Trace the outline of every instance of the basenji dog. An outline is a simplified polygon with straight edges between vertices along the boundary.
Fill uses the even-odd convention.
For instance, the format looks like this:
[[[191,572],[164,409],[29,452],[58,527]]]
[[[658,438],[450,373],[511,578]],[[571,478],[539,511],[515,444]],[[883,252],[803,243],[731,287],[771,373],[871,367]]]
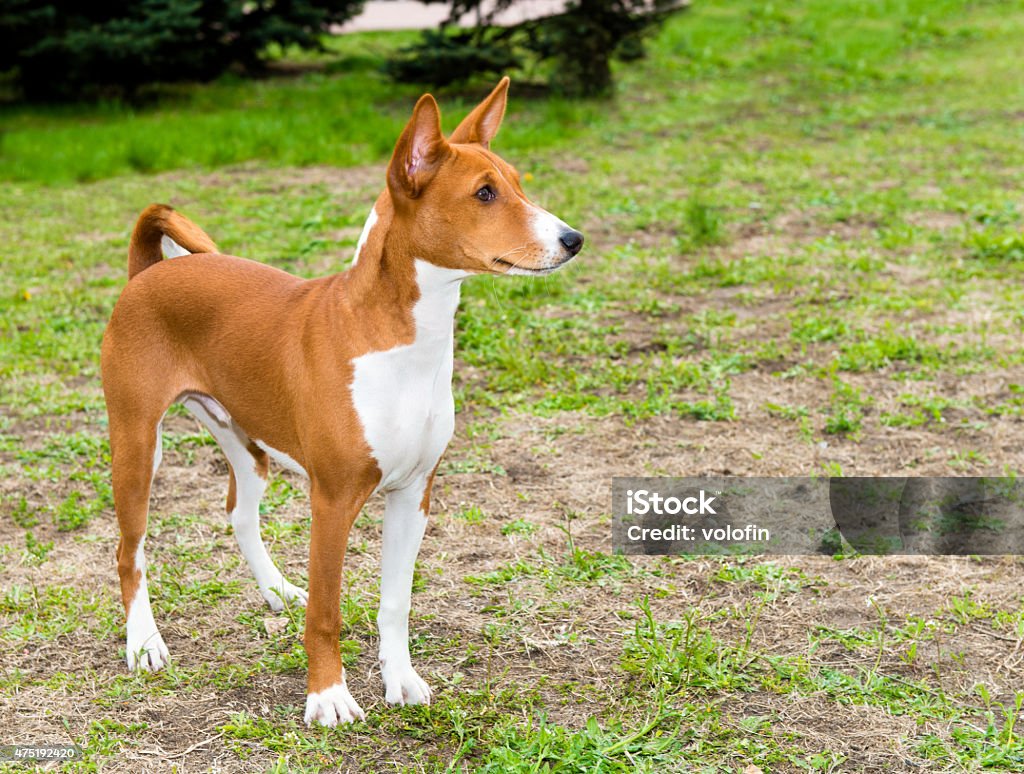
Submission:
[[[144,548],[151,483],[161,459],[161,422],[170,405],[180,403],[212,433],[229,461],[227,507],[237,542],[269,607],[278,611],[288,604],[306,605],[304,644],[309,659],[305,722],[332,726],[366,717],[348,689],[339,649],[341,578],[347,541],[353,523],[367,499],[376,492],[385,493],[379,615],[379,661],[387,703],[412,705],[430,703],[431,691],[412,666],[407,640],[413,568],[425,529],[434,474],[454,430],[453,375],[454,320],[463,279],[476,274],[547,275],[564,265],[580,252],[584,236],[526,198],[515,169],[489,149],[507,108],[507,77],[445,139],[434,97],[421,96],[396,144],[386,174],[386,186],[367,219],[348,271],[309,281],[262,264],[221,254],[205,232],[166,205],[152,205],[141,214],[130,240],[127,283],[113,311],[102,344],[102,378],[109,419],[115,509],[121,536],[116,558],[127,619],[127,662],[130,669],[158,670],[168,662],[168,651],[150,609]],[[312,513],[307,592],[286,581],[266,550],[259,530],[259,503],[266,486],[269,458],[308,478]]]

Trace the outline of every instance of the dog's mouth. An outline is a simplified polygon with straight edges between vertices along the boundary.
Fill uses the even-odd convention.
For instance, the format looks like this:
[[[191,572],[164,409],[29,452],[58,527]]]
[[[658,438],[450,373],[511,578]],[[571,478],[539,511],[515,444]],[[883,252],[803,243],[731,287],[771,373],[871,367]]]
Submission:
[[[542,276],[552,274],[573,259],[573,255],[554,265],[546,267],[539,268],[524,266],[499,258],[494,258],[493,265],[507,267],[503,273],[510,274],[517,274]]]

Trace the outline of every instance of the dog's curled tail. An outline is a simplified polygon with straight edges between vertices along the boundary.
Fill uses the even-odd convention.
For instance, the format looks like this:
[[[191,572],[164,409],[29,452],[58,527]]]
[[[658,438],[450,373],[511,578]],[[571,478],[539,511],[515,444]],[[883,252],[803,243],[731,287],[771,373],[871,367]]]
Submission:
[[[130,278],[163,259],[162,240],[166,237],[175,244],[169,247],[181,247],[179,254],[198,253],[217,253],[218,249],[213,241],[201,228],[169,206],[162,204],[152,204],[143,211],[134,228],[129,248],[128,274]]]

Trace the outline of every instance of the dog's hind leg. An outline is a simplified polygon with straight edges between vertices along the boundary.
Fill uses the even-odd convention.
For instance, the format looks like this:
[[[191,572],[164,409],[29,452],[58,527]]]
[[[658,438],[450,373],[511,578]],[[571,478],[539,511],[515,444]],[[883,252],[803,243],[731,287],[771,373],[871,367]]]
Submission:
[[[167,664],[168,651],[154,620],[149,599],[144,548],[151,484],[160,458],[159,415],[155,420],[125,421],[116,414],[110,416],[110,431],[112,462],[112,479],[115,508],[121,535],[117,553],[118,569],[127,621],[126,661],[129,668],[155,672]]]
[[[266,489],[268,472],[268,458],[266,453],[254,444],[218,403],[204,396],[191,396],[182,403],[212,434],[224,452],[229,464],[230,478],[226,509],[230,518],[238,545],[257,582],[260,592],[272,610],[281,611],[287,603],[306,605],[307,592],[286,581],[268,553],[260,533],[259,516],[259,503]]]

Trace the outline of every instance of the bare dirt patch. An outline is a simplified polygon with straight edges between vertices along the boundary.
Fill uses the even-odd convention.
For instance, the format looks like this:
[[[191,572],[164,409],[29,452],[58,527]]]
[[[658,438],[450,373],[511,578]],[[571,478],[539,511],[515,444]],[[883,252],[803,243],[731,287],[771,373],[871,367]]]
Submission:
[[[703,423],[661,419],[630,427],[619,419],[568,414],[553,418],[510,415],[485,455],[507,473],[447,473],[437,479],[434,515],[420,561],[424,587],[414,596],[414,630],[423,637],[422,669],[443,697],[469,689],[497,694],[506,689],[535,691],[554,722],[580,728],[628,678],[616,667],[640,597],[650,595],[658,620],[678,619],[696,608],[724,645],[735,646],[749,636],[734,615],[751,604],[750,586],[714,581],[717,559],[665,564],[644,557],[633,560],[640,574],[548,588],[540,575],[480,586],[466,581],[520,561],[543,566],[539,551],[561,564],[569,551],[567,528],[575,546],[600,553],[610,551],[609,482],[612,475],[628,473],[804,473],[822,451],[802,443],[785,424]],[[155,583],[218,580],[241,584],[242,597],[171,607],[158,603],[157,616],[176,662],[189,671],[236,664],[240,673],[227,685],[178,686],[172,691],[134,693],[119,656],[121,626],[105,624],[105,615],[119,616],[113,556],[117,532],[109,513],[79,532],[51,534],[57,544],[50,560],[40,567],[18,562],[14,534],[5,535],[8,587],[70,586],[102,599],[97,609],[85,611],[78,627],[53,639],[1,640],[5,679],[19,669],[31,683],[5,693],[0,715],[12,742],[86,735],[97,721],[147,724],[120,744],[118,769],[141,771],[172,765],[242,772],[271,764],[277,757],[258,744],[227,741],[220,729],[236,711],[259,717],[298,716],[303,690],[302,671],[257,672],[259,658],[287,647],[290,634],[269,638],[243,621],[246,615],[267,616],[227,532],[222,509],[225,477],[215,449],[199,446],[189,456],[168,452],[156,487],[153,510],[158,532],[150,541],[151,561],[160,568]],[[940,617],[951,598],[970,590],[974,600],[1000,610],[1017,606],[1023,567],[1018,559],[867,558],[837,562],[827,557],[802,557],[784,562],[811,579],[763,608],[749,643],[756,652],[798,656],[817,628],[846,629],[871,625],[878,615],[866,602],[870,595],[896,623],[913,616]],[[902,739],[914,736],[913,719],[895,719],[880,707],[836,704],[831,698],[754,693],[730,710],[736,718],[765,715],[807,743],[843,752],[867,770],[913,771],[915,758]],[[1024,680],[1020,640],[985,626],[964,625],[950,641],[937,641],[928,661],[942,665],[942,684],[949,690],[969,690],[971,680],[986,680],[1004,694]],[[349,594],[373,599],[379,542],[379,502],[357,524],[347,565]],[[371,714],[384,714],[370,629],[356,621],[350,634],[361,650],[348,675],[353,691]],[[358,770],[411,761],[412,739],[363,731],[378,746],[366,759],[338,763]],[[902,468],[901,451],[881,444],[854,446],[858,472],[883,473]],[[815,664],[854,672],[875,659],[875,652],[847,651],[832,644],[814,653]],[[273,543],[271,550],[291,577],[301,577],[305,563],[305,536]],[[792,385],[755,376],[737,382],[739,406],[762,400],[768,384]],[[901,664],[898,645],[882,654],[882,671],[914,678],[927,666]],[[304,521],[308,504],[299,497],[271,517],[286,524]],[[481,456],[461,432],[448,455],[453,460]],[[470,503],[482,509],[487,521],[471,525],[452,515]],[[518,518],[537,526],[533,535],[502,534],[502,528]],[[177,512],[198,515],[182,527],[158,527]],[[194,430],[189,419],[168,422],[171,432]],[[17,624],[20,616],[3,615],[5,627]],[[514,600],[533,600],[516,612]]]

